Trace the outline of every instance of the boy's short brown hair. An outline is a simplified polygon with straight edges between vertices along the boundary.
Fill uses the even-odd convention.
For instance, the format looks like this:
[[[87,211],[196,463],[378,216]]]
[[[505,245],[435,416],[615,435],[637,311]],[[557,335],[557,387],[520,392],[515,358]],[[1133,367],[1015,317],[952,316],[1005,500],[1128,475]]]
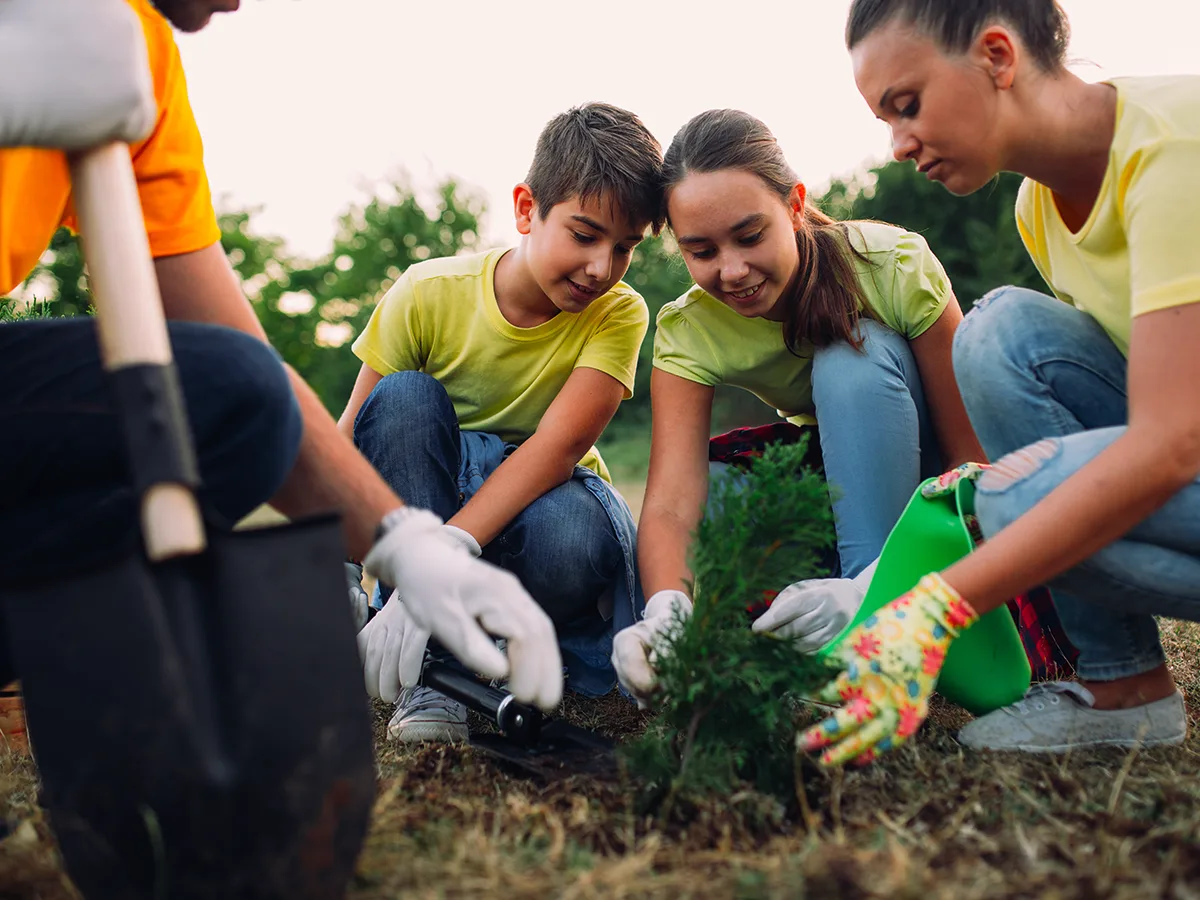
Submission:
[[[649,222],[654,234],[658,234],[663,224],[661,185],[662,151],[659,143],[635,114],[607,103],[589,103],[570,109],[549,121],[539,136],[533,161],[526,180],[544,221],[552,207],[576,195],[582,202],[604,197],[633,222]]]

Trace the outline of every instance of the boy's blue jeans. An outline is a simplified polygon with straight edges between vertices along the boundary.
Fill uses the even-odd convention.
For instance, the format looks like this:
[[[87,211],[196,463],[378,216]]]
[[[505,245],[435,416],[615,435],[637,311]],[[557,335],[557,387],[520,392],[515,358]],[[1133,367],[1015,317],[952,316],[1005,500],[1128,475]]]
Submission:
[[[957,380],[973,426],[995,467],[977,482],[976,510],[985,535],[992,535],[1019,517],[1123,434],[1127,420],[1126,359],[1094,319],[1064,302],[1030,290],[1005,286],[985,296],[965,319],[955,338],[954,363]],[[1079,650],[1078,672],[1086,680],[1113,680],[1150,671],[1165,662],[1153,614],[1200,621],[1200,483],[1192,483],[1124,537],[1050,583],[1064,630]]]
[[[139,546],[138,497],[132,488],[124,441],[101,368],[93,318],[24,321],[0,326],[0,465],[5,485],[0,494],[0,582],[59,577],[110,561]],[[208,513],[233,523],[273,496],[285,479],[298,453],[303,424],[285,369],[270,347],[239,331],[206,324],[171,322],[170,335],[203,481],[200,496]],[[0,685],[13,677],[7,666],[7,639],[0,619]]]
[[[582,483],[573,479],[547,492],[522,511],[483,550],[483,559],[514,573],[559,629],[591,619],[602,621],[596,605],[623,566],[623,554],[606,512]],[[464,505],[466,483],[492,473],[468,471],[461,452],[459,426],[452,402],[441,384],[424,373],[409,371],[385,376],[365,401],[356,418],[354,433],[358,448],[394,490],[411,505],[428,508],[447,521]]]

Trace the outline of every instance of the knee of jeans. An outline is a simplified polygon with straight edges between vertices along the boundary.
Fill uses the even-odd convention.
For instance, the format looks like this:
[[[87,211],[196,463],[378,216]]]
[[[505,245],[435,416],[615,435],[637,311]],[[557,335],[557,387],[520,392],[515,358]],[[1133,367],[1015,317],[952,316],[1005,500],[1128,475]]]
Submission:
[[[1042,495],[1037,492],[1032,495],[1011,490],[1027,482],[1042,472],[1046,464],[1061,454],[1062,442],[1057,438],[1049,438],[1007,454],[996,462],[979,477],[975,500],[976,512],[985,535],[990,537],[1024,513]]]
[[[254,338],[237,333],[226,336],[232,345],[224,359],[227,367],[236,364],[237,376],[223,379],[220,400],[225,408],[222,423],[239,423],[236,441],[236,485],[229,482],[239,495],[221,504],[249,510],[273,496],[289,474],[298,454],[304,426],[302,416],[285,367],[272,349]],[[224,484],[228,479],[213,478]]]
[[[354,430],[355,442],[361,445],[363,438],[386,439],[389,434],[400,433],[410,439],[417,437],[425,430],[434,430],[456,420],[453,405],[444,387],[431,375],[415,371],[403,371],[384,376],[369,395],[356,415]]]
[[[813,400],[818,404],[855,399],[885,383],[904,386],[903,355],[912,353],[904,337],[876,322],[868,320],[860,323],[860,330],[864,339],[860,349],[845,342],[839,342],[817,350],[814,354],[812,366]]]
[[[583,590],[596,583],[610,578],[623,558],[610,518],[599,501],[580,481],[571,480],[535,500],[518,518],[509,534],[508,551],[525,558],[527,572],[521,572],[523,579],[539,578],[560,592]]]
[[[977,302],[957,328],[953,342],[952,356],[956,376],[960,383],[990,378],[990,368],[1013,358],[1029,347],[1029,335],[1037,331],[1039,323],[1056,318],[1068,309],[1061,301],[1030,289],[1013,286],[1004,286],[992,290]]]

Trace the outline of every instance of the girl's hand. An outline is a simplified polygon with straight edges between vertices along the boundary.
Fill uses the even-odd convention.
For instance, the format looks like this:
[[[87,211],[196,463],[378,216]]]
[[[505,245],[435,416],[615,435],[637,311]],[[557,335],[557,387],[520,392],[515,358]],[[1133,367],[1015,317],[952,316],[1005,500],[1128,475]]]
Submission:
[[[888,604],[850,633],[840,645],[838,653],[847,669],[821,693],[821,699],[829,702],[846,701],[841,710],[799,735],[798,746],[805,751],[824,750],[820,758],[821,765],[840,765],[852,760],[865,765],[880,753],[899,745],[915,733],[928,714],[928,699],[933,691],[950,642],[978,619],[978,615],[938,573],[925,576],[915,588]]]

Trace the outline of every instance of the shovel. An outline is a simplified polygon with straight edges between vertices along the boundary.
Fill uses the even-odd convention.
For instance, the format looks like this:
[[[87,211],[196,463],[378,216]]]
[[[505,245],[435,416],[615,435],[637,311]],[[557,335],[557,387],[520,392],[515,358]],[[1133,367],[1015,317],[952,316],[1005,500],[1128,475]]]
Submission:
[[[93,287],[102,359],[124,429],[134,485],[141,496],[142,549],[77,576],[5,591],[4,614],[22,683],[46,807],[69,873],[85,896],[99,898],[327,898],[342,897],[365,833],[375,786],[370,720],[344,584],[342,540],[337,516],[320,517],[270,529],[234,533],[203,522],[194,491],[199,479],[126,145],[111,144],[71,158],[71,173],[83,245]]]
[[[537,708],[518,703],[511,694],[490,686],[446,663],[430,661],[423,668],[421,683],[464,705],[496,725],[498,733],[473,735],[470,744],[487,754],[526,773],[544,779],[566,775],[611,773],[615,769],[614,742],[605,736],[560,720],[546,717]]]

